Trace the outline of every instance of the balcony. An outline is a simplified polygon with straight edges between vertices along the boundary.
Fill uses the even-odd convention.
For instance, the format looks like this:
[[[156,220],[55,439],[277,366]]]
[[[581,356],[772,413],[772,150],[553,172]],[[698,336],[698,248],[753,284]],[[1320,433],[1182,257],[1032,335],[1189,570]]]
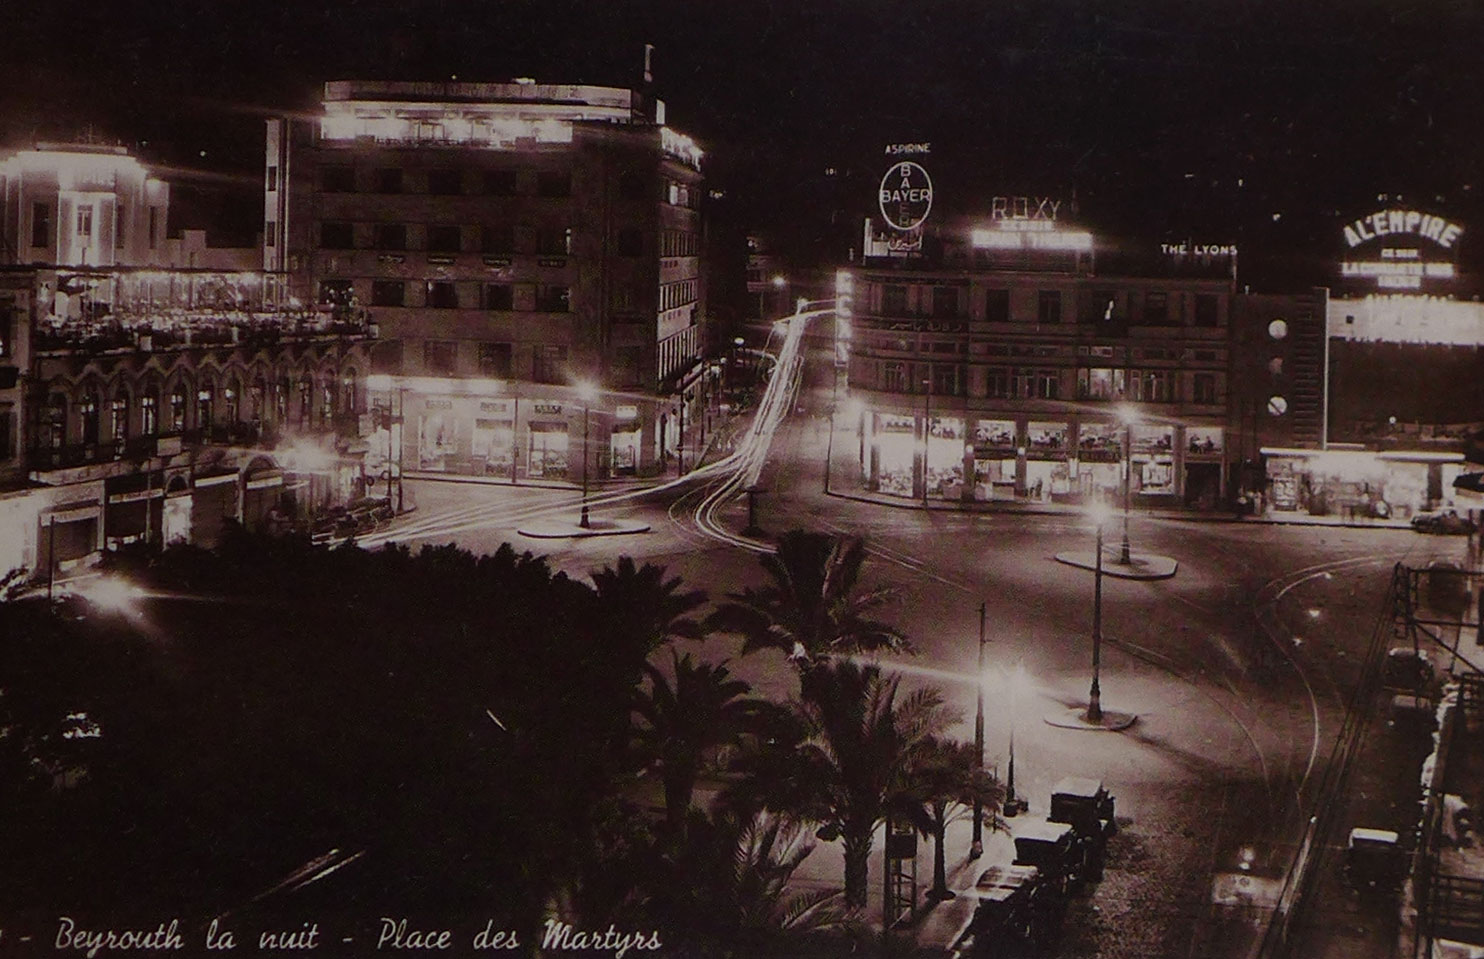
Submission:
[[[37,324],[33,346],[38,353],[97,354],[176,351],[186,349],[242,346],[256,348],[283,342],[325,337],[370,337],[372,319],[366,310],[348,307],[272,311],[177,309],[128,309],[79,318],[46,318]]]

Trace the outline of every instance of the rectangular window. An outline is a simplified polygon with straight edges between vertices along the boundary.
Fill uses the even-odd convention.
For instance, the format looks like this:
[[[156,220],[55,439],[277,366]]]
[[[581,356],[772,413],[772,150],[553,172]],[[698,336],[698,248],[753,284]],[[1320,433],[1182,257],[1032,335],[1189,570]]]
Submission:
[[[512,196],[518,193],[518,180],[516,170],[503,169],[486,171],[484,175],[484,192],[489,195],[504,196]]]
[[[1034,383],[1035,397],[1042,399],[1057,399],[1059,391],[1059,374],[1053,370],[1037,370],[1035,374]]]
[[[462,191],[462,182],[461,171],[449,168],[437,168],[428,171],[428,193],[436,195],[460,195]]]
[[[1045,324],[1061,323],[1061,291],[1051,291],[1043,290],[1038,292],[1038,323]]]
[[[932,308],[933,316],[937,318],[948,318],[957,317],[959,310],[957,289],[950,287],[934,287],[932,294]]]
[[[399,168],[383,168],[376,171],[375,181],[378,193],[386,194],[398,194],[403,192],[403,171]]]
[[[353,224],[345,222],[325,222],[321,224],[320,239],[320,245],[322,249],[347,250],[354,248],[354,237]],[[271,228],[267,235],[272,236]],[[272,245],[270,240],[267,245]]]
[[[159,230],[159,208],[152,206],[149,211],[148,244],[150,250],[156,249]]]
[[[542,383],[557,383],[565,381],[567,350],[566,346],[536,346],[533,357],[533,380]]]
[[[549,255],[570,255],[571,232],[570,228],[552,228],[548,227],[537,230],[537,253]]]
[[[1162,292],[1147,292],[1144,301],[1143,321],[1145,325],[1165,325],[1169,320],[1168,294]]]
[[[456,287],[452,281],[429,281],[427,285],[426,298],[427,305],[431,308],[444,309],[456,309],[459,305]]]
[[[15,430],[14,425],[15,415],[10,407],[0,408],[0,461],[12,459],[14,455],[14,444]]]
[[[991,289],[986,291],[986,321],[993,323],[1010,323],[1010,301],[1008,289]]]
[[[1078,399],[1111,400],[1124,398],[1125,370],[1113,368],[1080,368],[1078,372]]]
[[[907,287],[899,285],[889,285],[884,288],[883,295],[883,313],[896,316],[905,315],[907,311]]]
[[[484,306],[485,310],[508,311],[514,309],[513,287],[508,284],[485,284],[484,289]]]
[[[276,221],[265,221],[264,243],[266,247],[273,248],[276,244]]]
[[[402,224],[390,224],[385,223],[375,225],[375,244],[377,249],[382,250],[402,251],[407,249],[407,227]]]
[[[461,241],[461,234],[459,226],[439,225],[430,225],[427,229],[427,250],[431,252],[452,253],[460,253]]]
[[[570,287],[563,285],[542,285],[537,287],[536,310],[546,312],[570,312]]]
[[[390,306],[399,307],[405,305],[405,282],[396,280],[373,280],[371,290],[371,301],[373,306]]]
[[[31,246],[39,248],[49,247],[51,243],[51,204],[44,202],[34,202],[32,210]]]
[[[92,236],[93,209],[91,205],[77,208],[76,231],[77,235],[86,241]]]
[[[1004,399],[1012,398],[1012,383],[1010,370],[1002,367],[995,367],[988,370],[988,378],[987,389],[989,397]]]
[[[1147,371],[1131,372],[1130,377],[1133,388],[1133,399],[1138,402],[1170,402],[1172,398],[1171,379],[1168,371]]]
[[[320,281],[318,302],[325,305],[340,306],[347,306],[351,303],[353,296],[353,282],[348,279],[326,279]]]
[[[566,197],[571,195],[571,176],[569,172],[563,171],[544,171],[537,174],[537,195],[543,197]]]
[[[958,368],[952,365],[932,364],[932,390],[934,395],[945,396],[958,395]]]
[[[894,392],[909,392],[907,364],[903,362],[895,361],[884,363],[882,369],[882,386],[884,390]]]
[[[617,243],[617,251],[620,256],[629,256],[633,257],[642,256],[644,251],[644,240],[642,231],[635,229],[623,229],[618,232]]]
[[[353,168],[348,166],[328,166],[321,169],[321,191],[328,193],[346,193],[355,191],[354,174]]]
[[[488,254],[498,254],[515,252],[516,244],[514,227],[510,225],[486,225],[481,228],[481,240],[482,252]]]
[[[424,342],[424,367],[428,372],[436,374],[454,374],[456,367],[457,345],[456,341],[442,341],[430,340]]]
[[[267,166],[266,177],[266,190],[272,192],[278,190],[278,167],[274,165]]]
[[[1194,324],[1199,327],[1217,327],[1219,323],[1219,297],[1214,294],[1196,294],[1194,306]]]
[[[1215,374],[1209,373],[1195,373],[1193,377],[1192,384],[1193,388],[1192,401],[1197,404],[1206,405],[1214,405],[1219,402],[1217,396],[1217,378]]]
[[[508,378],[512,371],[512,344],[507,342],[487,342],[478,344],[478,362],[480,375],[490,377]]]
[[[116,250],[123,250],[125,243],[125,236],[126,220],[125,209],[121,201],[115,208],[114,237],[114,242]]]

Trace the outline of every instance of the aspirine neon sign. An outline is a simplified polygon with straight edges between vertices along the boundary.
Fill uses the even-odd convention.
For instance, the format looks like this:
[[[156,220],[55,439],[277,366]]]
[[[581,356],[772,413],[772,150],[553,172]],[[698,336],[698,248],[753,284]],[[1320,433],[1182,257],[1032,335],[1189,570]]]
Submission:
[[[1394,209],[1379,211],[1357,219],[1343,228],[1343,235],[1350,249],[1391,234],[1412,234],[1431,240],[1443,249],[1451,249],[1463,231],[1463,227],[1439,217],[1413,210]]]

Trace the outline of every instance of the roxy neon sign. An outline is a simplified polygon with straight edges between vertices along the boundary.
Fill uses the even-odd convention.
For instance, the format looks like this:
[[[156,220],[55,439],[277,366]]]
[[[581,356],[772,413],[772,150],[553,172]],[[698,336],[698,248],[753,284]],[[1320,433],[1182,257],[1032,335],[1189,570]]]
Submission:
[[[1463,231],[1463,227],[1439,217],[1413,210],[1398,210],[1379,211],[1357,219],[1343,228],[1343,235],[1350,249],[1391,234],[1412,234],[1431,240],[1444,249],[1451,249]]]

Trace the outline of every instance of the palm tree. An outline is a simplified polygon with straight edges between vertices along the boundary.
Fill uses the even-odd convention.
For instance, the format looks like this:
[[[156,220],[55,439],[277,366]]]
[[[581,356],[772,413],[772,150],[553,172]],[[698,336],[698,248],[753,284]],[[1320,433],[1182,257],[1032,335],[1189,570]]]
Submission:
[[[953,898],[947,887],[944,841],[947,824],[972,813],[973,803],[977,800],[991,821],[996,817],[1004,794],[1003,788],[990,773],[977,767],[975,752],[973,745],[930,736],[925,739],[908,774],[911,795],[920,799],[928,830],[935,842],[933,887],[928,894],[933,899]]]
[[[898,702],[899,677],[886,678],[875,665],[860,666],[848,660],[826,660],[801,673],[801,695],[795,706],[808,736],[799,745],[792,787],[803,801],[801,813],[824,823],[821,838],[841,837],[844,843],[846,904],[855,909],[866,906],[867,866],[875,828],[890,814],[897,814],[906,808],[907,774],[928,737],[941,730],[952,720],[937,689],[919,689]]]
[[[762,555],[761,562],[771,581],[767,585],[734,593],[707,620],[708,627],[740,633],[744,638],[743,654],[766,648],[779,649],[803,669],[827,655],[877,650],[910,651],[910,644],[897,629],[867,615],[895,597],[890,588],[857,589],[865,554],[864,542],[857,538],[794,530],[781,536],[776,553]]]
[[[704,590],[680,592],[681,577],[665,579],[665,567],[648,563],[638,568],[631,557],[621,557],[616,567],[608,567],[590,574],[600,606],[607,613],[612,631],[618,636],[629,637],[641,645],[645,656],[673,638],[700,639],[704,634],[701,624],[690,615],[708,600]]]
[[[790,877],[815,848],[801,822],[759,810],[740,816],[724,810],[711,817],[693,810],[685,843],[672,845],[660,869],[663,878],[656,888],[657,917],[670,927],[691,932],[718,945],[717,955],[777,955],[784,946],[800,947],[812,936],[856,932],[857,913],[841,906],[839,891],[830,889],[789,892]]]
[[[747,682],[731,677],[726,661],[714,666],[693,660],[688,653],[683,655],[672,649],[673,685],[663,671],[646,662],[644,669],[649,679],[648,689],[639,691],[633,710],[640,722],[634,730],[634,745],[645,765],[659,765],[664,785],[667,824],[674,834],[684,827],[696,781],[708,750],[734,742],[757,713],[760,702],[744,698],[751,688]]]

